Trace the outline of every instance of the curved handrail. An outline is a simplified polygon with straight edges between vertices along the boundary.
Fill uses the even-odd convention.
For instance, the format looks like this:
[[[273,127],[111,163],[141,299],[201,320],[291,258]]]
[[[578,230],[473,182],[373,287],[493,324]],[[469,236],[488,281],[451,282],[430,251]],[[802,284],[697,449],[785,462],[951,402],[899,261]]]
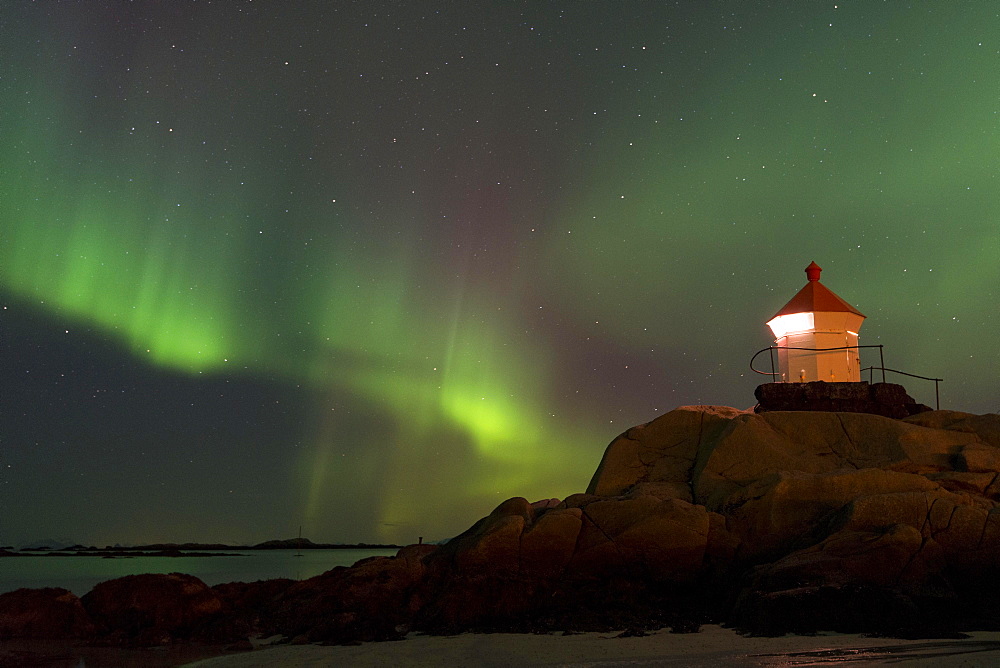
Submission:
[[[869,383],[873,382],[873,372],[879,369],[882,373],[882,383],[886,382],[885,373],[890,372],[924,380],[933,381],[935,385],[935,391],[936,409],[940,409],[939,384],[945,379],[923,376],[884,367],[883,344],[873,344],[869,345],[845,346],[826,348],[818,348],[783,346],[770,346],[760,350],[751,357],[749,368],[758,374],[771,376],[773,383],[778,375],[774,368],[773,350],[801,350],[819,352],[842,350],[859,350],[863,348],[879,348],[881,366],[871,366],[861,369],[859,373],[869,371]],[[765,352],[769,352],[771,359],[771,372],[758,370],[754,366],[754,362],[758,356]]]
[[[772,360],[772,371],[768,372],[759,370],[754,367],[754,362],[759,355],[765,352],[771,352],[776,348],[772,346],[764,349],[760,350],[752,356],[749,364],[750,370],[762,375],[770,375],[774,379],[777,374],[774,370],[773,359]]]
[[[861,370],[860,372],[869,371],[869,382],[871,382],[872,372],[879,368],[882,372],[884,382],[885,371],[896,373],[910,377],[932,381],[934,382],[935,388],[935,409],[940,411],[939,384],[945,379],[937,378],[927,377],[909,373],[894,369],[882,367],[876,367],[872,366]]]
[[[915,378],[939,382],[943,382],[944,379],[939,378],[927,377],[909,373],[894,369],[883,367],[870,366],[860,370],[862,372],[867,371],[878,370],[887,371]]]

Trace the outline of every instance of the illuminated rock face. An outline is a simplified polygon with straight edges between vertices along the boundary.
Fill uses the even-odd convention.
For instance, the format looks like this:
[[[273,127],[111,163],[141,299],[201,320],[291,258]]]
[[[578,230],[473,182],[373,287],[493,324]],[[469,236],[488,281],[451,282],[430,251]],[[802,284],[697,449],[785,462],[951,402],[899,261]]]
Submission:
[[[652,492],[663,498],[673,494],[721,518],[732,549],[728,573],[745,579],[731,591],[738,604],[726,613],[730,622],[754,632],[768,634],[823,629],[919,632],[944,620],[997,620],[991,597],[999,592],[983,585],[1000,575],[1000,415],[977,416],[949,411],[922,412],[900,421],[866,413],[796,412],[741,413],[716,407],[692,407],[678,410],[627,431],[610,444],[588,490],[620,501]],[[720,567],[706,559],[704,573]]]
[[[865,317],[853,307],[819,282],[821,268],[813,262],[805,269],[808,279],[807,284],[782,308],[767,323],[775,337],[779,378],[783,382],[857,382],[861,380],[858,333]]]

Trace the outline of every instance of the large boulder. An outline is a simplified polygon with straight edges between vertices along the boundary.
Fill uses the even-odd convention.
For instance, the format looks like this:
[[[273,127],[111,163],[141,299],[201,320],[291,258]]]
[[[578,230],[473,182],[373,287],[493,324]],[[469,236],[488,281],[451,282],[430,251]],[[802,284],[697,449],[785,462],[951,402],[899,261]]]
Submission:
[[[848,633],[869,632],[908,636],[933,635],[952,631],[954,616],[941,616],[942,611],[956,608],[956,594],[942,574],[946,564],[943,552],[933,541],[927,541],[919,530],[908,524],[893,524],[878,530],[861,531],[845,529],[832,534],[816,545],[793,552],[771,563],[754,568],[749,586],[744,587],[730,619],[731,623],[753,635],[780,635],[790,632],[812,632],[822,629]]]
[[[735,417],[749,413],[734,408],[717,406],[683,406],[648,423],[631,428],[618,437],[608,446],[587,490],[588,494],[607,496],[621,495],[637,484],[651,482],[672,484],[677,498],[693,501],[690,486],[692,468],[702,447],[713,442]]]
[[[544,513],[521,534],[518,548],[520,569],[534,577],[544,579],[557,577],[564,573],[574,555],[579,536],[584,524],[583,511],[579,508],[566,508],[554,509]]]
[[[223,608],[222,599],[198,578],[180,573],[132,575],[100,583],[81,598],[83,606],[100,631],[112,641],[147,645],[165,644],[177,639],[200,638],[212,628]]]
[[[983,442],[1000,449],[1000,414],[975,415],[956,411],[942,410],[918,414],[907,418],[903,422],[931,428],[973,433]]]
[[[207,629],[206,635],[221,640],[245,638],[253,635],[277,613],[276,600],[296,582],[289,579],[274,579],[249,583],[241,582],[225,583],[213,586],[212,590],[219,598],[224,606],[217,622],[212,625],[211,630]]]
[[[415,591],[425,575],[424,558],[435,551],[435,545],[414,545],[401,549],[395,557],[374,557],[360,561],[350,568],[337,567],[320,575],[297,583],[285,589],[274,601],[272,618],[261,621],[261,630],[266,633],[282,633],[291,638],[300,637],[313,642],[342,642],[398,639],[405,635],[421,602]]]
[[[692,484],[696,501],[713,509],[730,506],[732,494],[739,495],[748,485],[780,472],[826,473],[842,469],[879,469],[924,475],[954,469],[956,458],[967,446],[983,444],[975,433],[934,429],[864,413],[775,412],[756,415],[746,415],[735,417],[717,439],[699,450],[698,459],[692,472]]]
[[[613,572],[627,572],[652,582],[673,581],[688,581],[700,574],[704,566],[711,525],[710,514],[703,506],[696,506],[680,499],[661,500],[651,496],[640,496],[636,498],[604,499],[592,502],[582,508],[584,519],[575,552],[568,565],[569,572],[575,577],[605,578]]]
[[[80,638],[89,636],[94,632],[95,628],[77,596],[65,589],[57,588],[20,589],[0,595],[0,640],[18,638]]]
[[[729,497],[729,526],[740,539],[741,557],[753,561],[766,556],[779,556],[798,546],[818,540],[829,529],[824,523],[855,500],[894,493],[913,492],[918,494],[939,489],[938,485],[918,475],[875,469],[839,469],[821,473],[808,473],[800,471],[780,471],[753,482]],[[875,517],[869,524],[880,527],[891,521],[890,516]],[[913,497],[919,506],[919,521],[923,520],[925,509],[920,497]],[[870,528],[866,525],[855,528]]]

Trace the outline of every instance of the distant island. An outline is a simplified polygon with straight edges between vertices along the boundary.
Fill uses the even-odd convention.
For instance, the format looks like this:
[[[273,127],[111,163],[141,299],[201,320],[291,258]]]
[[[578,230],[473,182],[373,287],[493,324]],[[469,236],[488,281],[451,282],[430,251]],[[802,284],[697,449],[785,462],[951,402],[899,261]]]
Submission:
[[[0,557],[37,556],[88,556],[109,558],[143,556],[165,556],[172,557],[195,556],[241,556],[230,551],[276,550],[359,549],[371,550],[384,549],[400,549],[400,545],[363,543],[351,544],[315,543],[306,538],[271,540],[253,545],[232,545],[213,543],[161,543],[132,546],[113,545],[102,548],[94,546],[75,545],[67,547],[51,547],[47,546],[25,547],[15,551],[12,547],[0,547]]]

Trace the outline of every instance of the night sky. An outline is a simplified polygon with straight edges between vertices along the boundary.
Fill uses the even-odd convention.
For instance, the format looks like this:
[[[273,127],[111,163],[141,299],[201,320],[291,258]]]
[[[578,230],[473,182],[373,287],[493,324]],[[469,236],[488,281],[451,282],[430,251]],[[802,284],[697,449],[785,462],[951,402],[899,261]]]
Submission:
[[[814,260],[824,268],[823,283],[867,315],[860,343],[885,345],[886,366],[942,379],[942,407],[977,413],[1000,411],[996,386],[1000,353],[1000,9],[995,1],[786,2],[346,2],[13,0],[4,4],[0,30],[0,546],[50,537],[92,544],[191,541],[253,542],[298,534],[330,542],[439,540],[458,533],[507,497],[558,498],[584,489],[608,442],[621,431],[679,406],[700,403],[750,407],[760,377],[748,370],[750,355],[771,343],[764,322],[805,284],[804,267]],[[933,383],[906,380],[911,395],[933,404]]]

